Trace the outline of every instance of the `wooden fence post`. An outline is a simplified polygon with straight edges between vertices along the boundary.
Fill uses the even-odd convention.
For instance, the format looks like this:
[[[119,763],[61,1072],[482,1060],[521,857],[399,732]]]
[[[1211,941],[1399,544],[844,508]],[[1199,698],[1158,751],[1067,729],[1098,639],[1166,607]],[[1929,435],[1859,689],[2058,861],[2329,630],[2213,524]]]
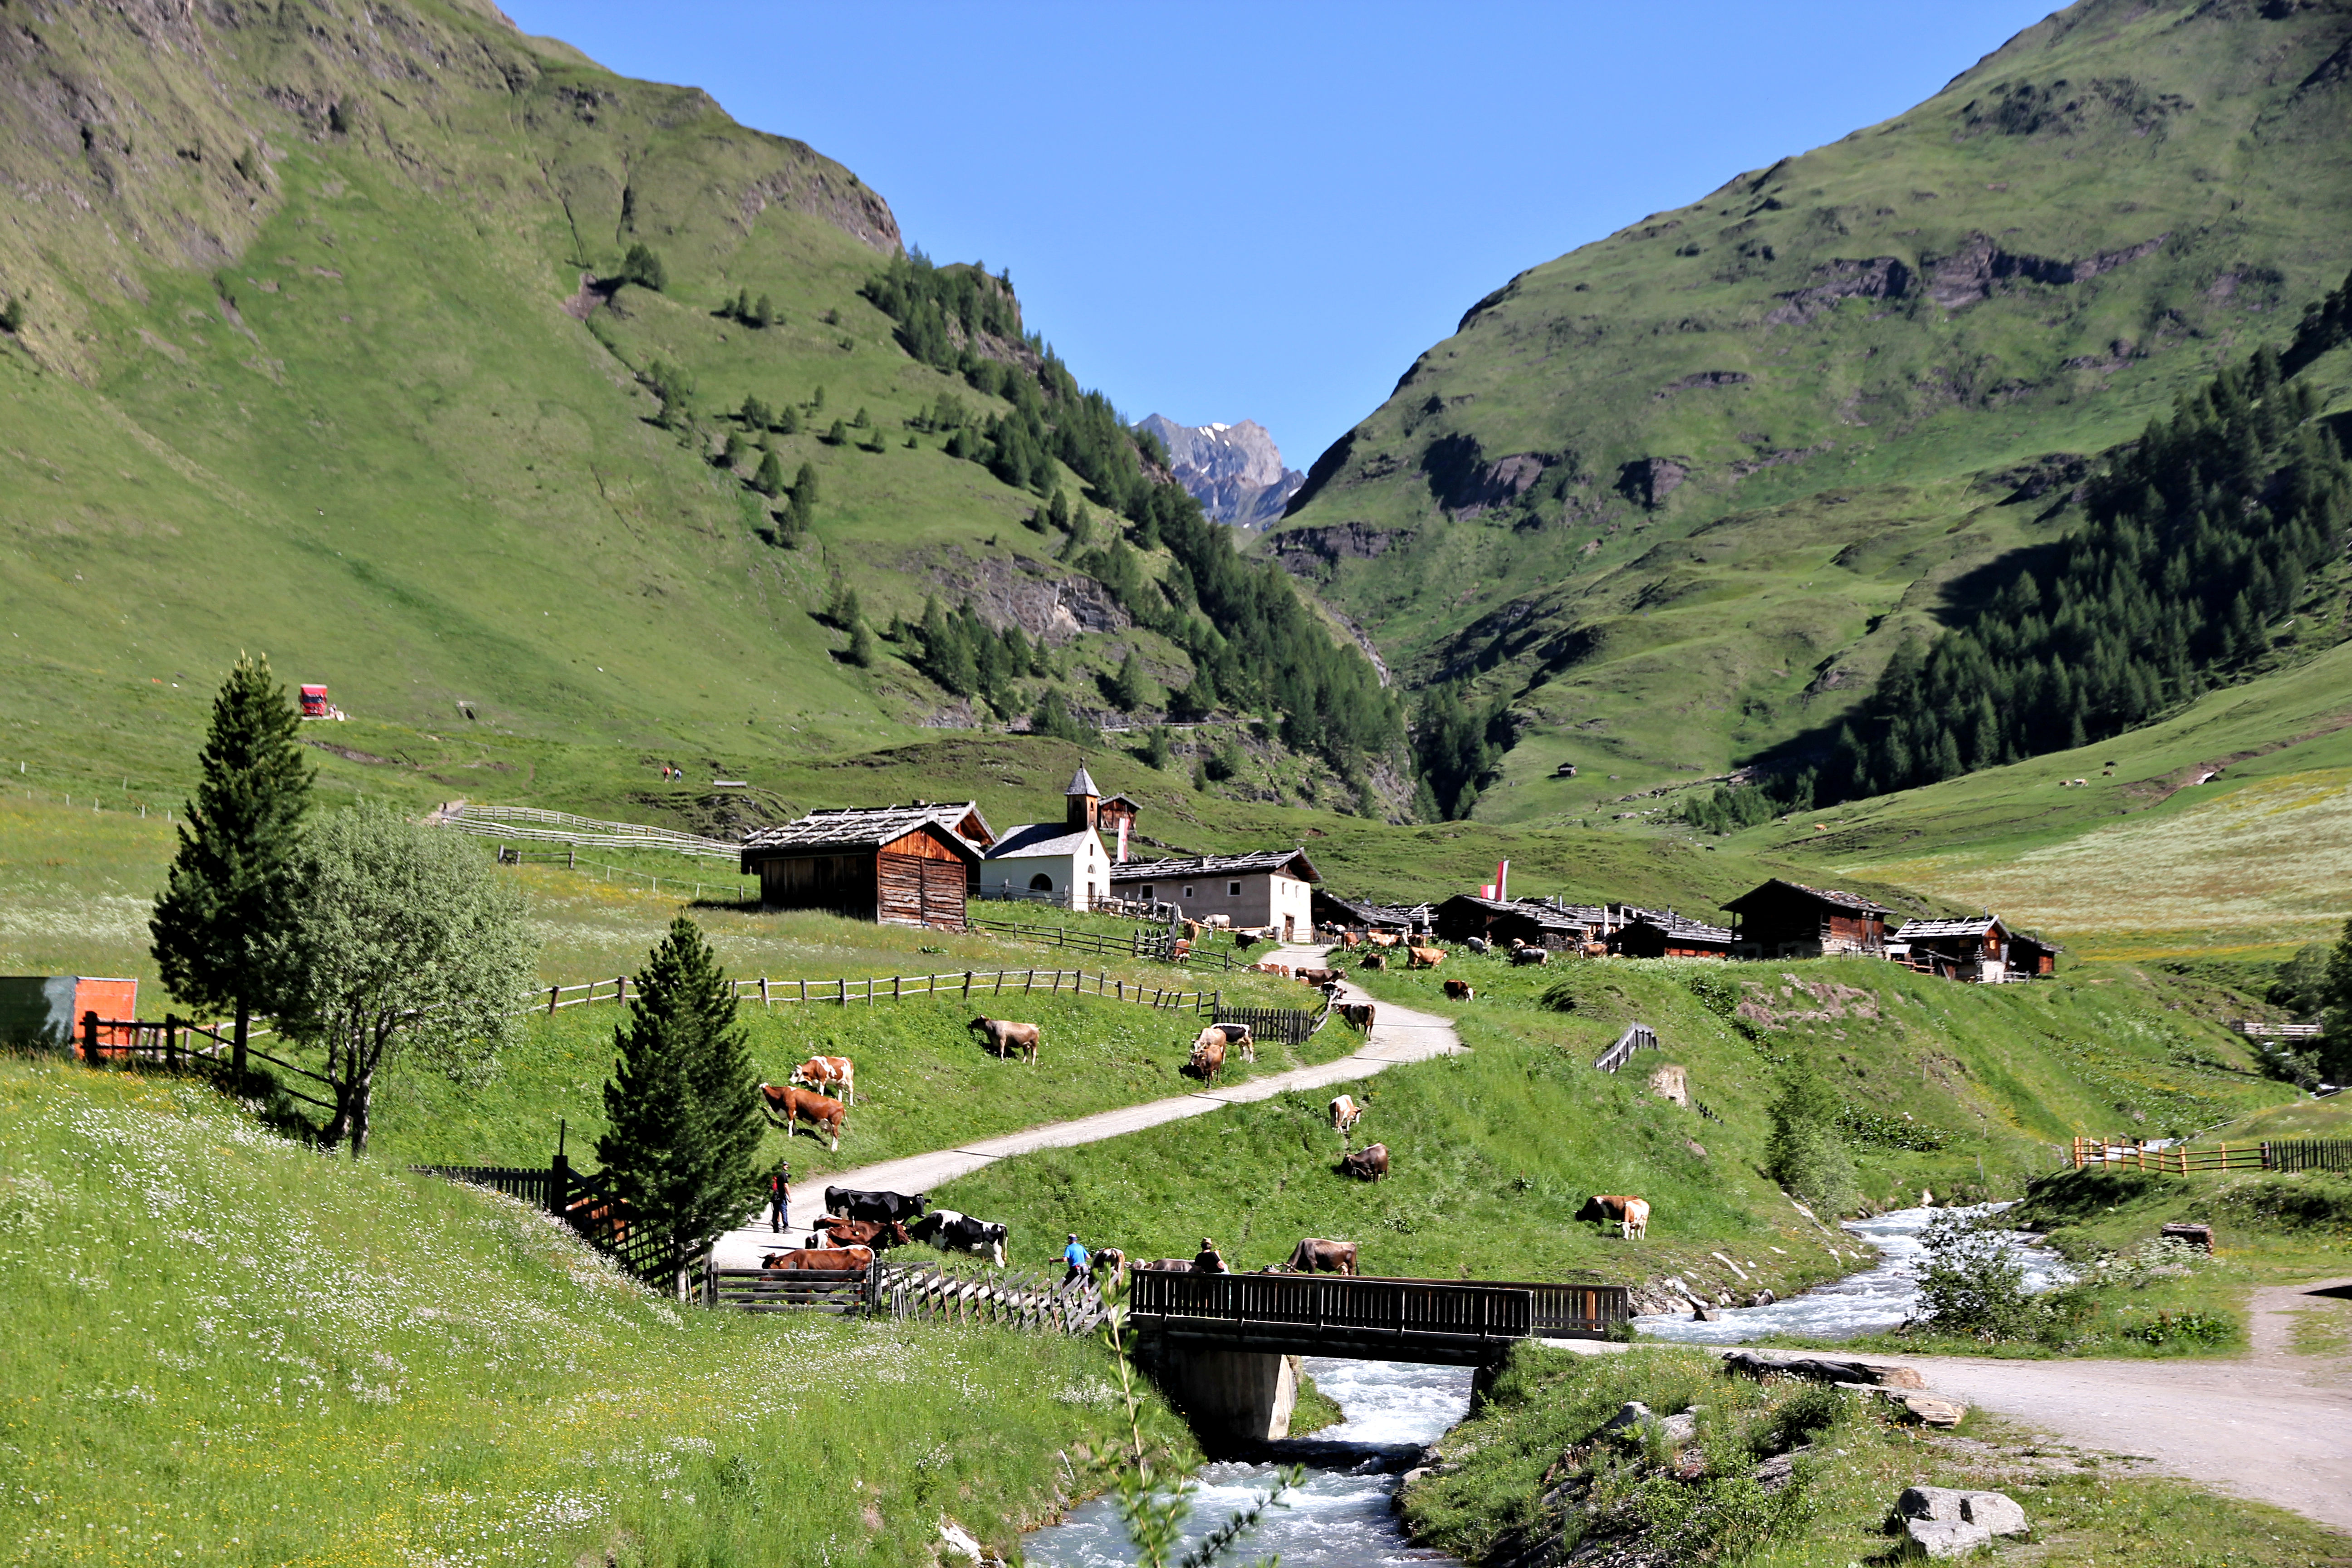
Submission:
[[[763,1009],[772,1009],[769,979],[764,975],[760,978],[760,993]]]
[[[550,997],[548,1006],[548,1014],[551,1017],[557,1009],[561,986],[551,984],[550,988]]]
[[[963,1000],[968,1002],[971,993],[974,972],[967,971],[963,973],[961,995]]]
[[[163,1026],[164,1058],[167,1068],[176,1070],[179,1066],[178,1019],[176,1014],[167,1013]]]
[[[616,1005],[625,1005],[625,994],[626,976],[616,977]]]

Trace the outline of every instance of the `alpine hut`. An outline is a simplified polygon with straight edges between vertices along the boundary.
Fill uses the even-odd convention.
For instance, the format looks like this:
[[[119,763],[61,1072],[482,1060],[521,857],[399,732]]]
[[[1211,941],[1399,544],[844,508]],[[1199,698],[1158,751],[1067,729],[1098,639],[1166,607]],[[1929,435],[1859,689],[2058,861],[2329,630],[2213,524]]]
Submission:
[[[1302,849],[1291,849],[1129,862],[1110,868],[1113,890],[1140,901],[1175,903],[1188,918],[1209,922],[1223,915],[1234,928],[1268,931],[1286,942],[1298,940],[1313,930],[1312,889],[1321,878]]]
[[[817,810],[793,823],[753,831],[743,843],[740,863],[743,873],[760,877],[763,909],[820,909],[852,919],[960,930],[966,928],[968,890],[977,883],[984,845],[994,838],[974,805],[917,805]]]
[[[1546,901],[1497,900],[1471,894],[1459,894],[1444,900],[1433,911],[1433,921],[1437,936],[1455,943],[1477,936],[1497,945],[1508,945],[1514,939],[1527,945],[1559,951],[1574,949],[1586,942],[1599,911]]]
[[[1732,952],[1733,933],[1728,928],[1709,925],[1668,910],[1654,910],[1627,907],[1611,912],[1622,918],[1604,938],[1611,954],[1631,958],[1694,958],[1727,959]]]
[[[1796,959],[1848,954],[1885,956],[1889,910],[1863,897],[1840,890],[1817,889],[1776,878],[1721,906],[1738,917],[1733,943],[1733,956],[1748,959]]]

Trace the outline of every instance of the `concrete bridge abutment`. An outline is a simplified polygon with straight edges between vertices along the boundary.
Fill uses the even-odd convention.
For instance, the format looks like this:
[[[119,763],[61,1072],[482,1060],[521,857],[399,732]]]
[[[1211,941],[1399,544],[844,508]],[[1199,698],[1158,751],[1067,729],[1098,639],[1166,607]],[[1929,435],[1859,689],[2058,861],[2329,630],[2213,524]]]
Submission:
[[[1299,1356],[1276,1352],[1186,1346],[1161,1346],[1152,1359],[1151,1373],[1166,1395],[1208,1446],[1255,1444],[1288,1437],[1302,1371]]]

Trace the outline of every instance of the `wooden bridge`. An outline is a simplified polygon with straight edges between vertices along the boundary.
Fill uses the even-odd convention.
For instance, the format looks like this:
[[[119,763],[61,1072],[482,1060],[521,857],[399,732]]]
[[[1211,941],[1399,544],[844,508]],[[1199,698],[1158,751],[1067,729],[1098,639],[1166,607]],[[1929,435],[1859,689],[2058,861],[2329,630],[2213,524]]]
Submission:
[[[1207,1274],[1137,1270],[1130,1275],[1129,1317],[1139,1331],[1164,1351],[1219,1351],[1279,1355],[1314,1355],[1476,1366],[1496,1362],[1514,1342],[1530,1338],[1601,1338],[1630,1314],[1627,1292],[1622,1287],[1573,1284],[1440,1280],[1265,1274]]]

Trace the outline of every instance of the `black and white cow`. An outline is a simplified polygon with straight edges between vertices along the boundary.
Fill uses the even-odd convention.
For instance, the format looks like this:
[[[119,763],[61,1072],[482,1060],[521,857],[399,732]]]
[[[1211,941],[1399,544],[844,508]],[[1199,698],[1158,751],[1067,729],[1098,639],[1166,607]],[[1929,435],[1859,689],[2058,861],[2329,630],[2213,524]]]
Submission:
[[[1005,1267],[1009,1231],[1005,1225],[982,1221],[956,1211],[941,1208],[933,1211],[909,1228],[911,1237],[944,1250],[955,1250],[990,1258],[998,1268]]]
[[[855,1220],[910,1223],[926,1213],[927,1194],[907,1194],[885,1191],[864,1191],[829,1186],[824,1193],[825,1213]]]

